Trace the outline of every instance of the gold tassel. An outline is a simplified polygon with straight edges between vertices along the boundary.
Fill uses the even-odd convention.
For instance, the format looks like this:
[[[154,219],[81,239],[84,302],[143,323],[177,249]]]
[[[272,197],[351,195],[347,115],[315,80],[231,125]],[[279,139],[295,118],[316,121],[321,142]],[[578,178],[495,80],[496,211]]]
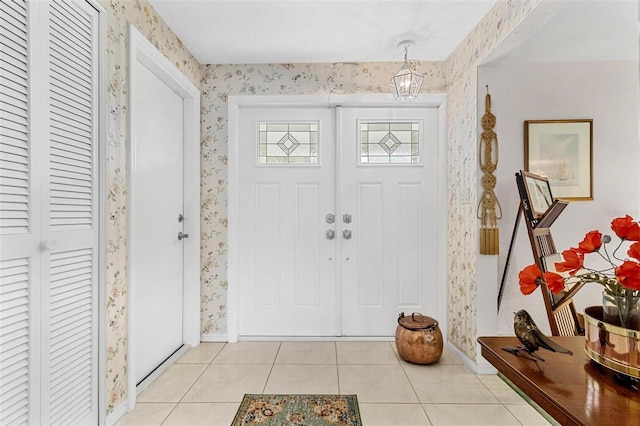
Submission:
[[[499,228],[480,228],[480,250],[481,254],[494,255],[499,254]]]

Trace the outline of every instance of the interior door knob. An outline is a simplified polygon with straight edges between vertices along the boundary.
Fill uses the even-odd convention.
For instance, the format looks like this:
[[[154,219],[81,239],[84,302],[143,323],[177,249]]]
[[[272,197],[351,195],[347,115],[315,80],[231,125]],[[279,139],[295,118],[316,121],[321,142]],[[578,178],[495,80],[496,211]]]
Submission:
[[[330,229],[328,230],[326,230],[326,239],[331,240],[333,240],[335,237],[335,231]]]
[[[51,251],[55,249],[57,242],[56,244],[56,240],[52,239],[49,239],[44,241],[40,244],[43,249]]]
[[[178,235],[178,240],[182,240],[187,238],[190,236],[187,234],[182,233],[184,232],[179,232]]]
[[[343,237],[346,241],[347,240],[351,239],[352,235],[352,234],[351,230],[347,229],[343,230]]]

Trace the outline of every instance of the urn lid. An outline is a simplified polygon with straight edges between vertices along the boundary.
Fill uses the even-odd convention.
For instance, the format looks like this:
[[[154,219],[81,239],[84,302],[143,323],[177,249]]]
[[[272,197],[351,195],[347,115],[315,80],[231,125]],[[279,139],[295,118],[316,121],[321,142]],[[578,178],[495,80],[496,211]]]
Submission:
[[[433,330],[438,328],[438,322],[434,319],[428,316],[426,316],[420,313],[412,313],[411,316],[405,317],[404,312],[400,312],[398,319],[398,324],[407,329],[416,331],[421,330]]]

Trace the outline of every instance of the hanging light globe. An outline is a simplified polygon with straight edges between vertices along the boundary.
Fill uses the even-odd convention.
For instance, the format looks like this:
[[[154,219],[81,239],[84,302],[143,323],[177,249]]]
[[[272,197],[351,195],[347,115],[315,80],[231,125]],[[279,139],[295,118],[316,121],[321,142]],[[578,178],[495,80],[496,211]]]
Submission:
[[[400,69],[392,78],[390,82],[390,87],[395,100],[399,102],[411,102],[417,98],[424,77],[415,71],[415,67],[413,62],[407,59],[408,53],[408,47],[414,43],[410,40],[404,40],[397,45],[404,48],[404,61]]]

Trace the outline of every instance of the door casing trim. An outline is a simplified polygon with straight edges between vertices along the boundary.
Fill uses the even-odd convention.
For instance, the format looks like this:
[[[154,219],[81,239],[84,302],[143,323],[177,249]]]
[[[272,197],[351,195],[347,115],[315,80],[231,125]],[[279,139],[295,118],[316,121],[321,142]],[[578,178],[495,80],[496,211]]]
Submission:
[[[183,279],[183,345],[196,346],[200,343],[200,176],[200,93],[196,86],[192,83],[142,35],[134,25],[130,23],[129,28],[130,51],[129,56],[129,82],[133,82],[138,66],[144,66],[175,91],[184,101],[183,121],[184,125],[183,139],[184,143],[184,169],[183,188],[185,221],[184,232],[194,237],[184,240]],[[128,410],[134,409],[136,400],[135,350],[132,342],[135,338],[134,326],[136,315],[133,310],[128,309],[128,343],[127,347],[128,365],[128,381],[127,392]],[[136,88],[129,85],[129,132],[130,148],[129,167],[130,171],[129,195],[135,185],[136,160],[134,154],[136,145],[135,134],[136,112],[131,101],[135,93]],[[131,256],[131,248],[135,243],[135,231],[129,228],[129,251],[128,255],[129,277],[133,276],[132,272],[135,268],[135,260]],[[134,288],[129,280],[128,306],[130,308],[135,297]],[[130,215],[134,214],[137,201],[130,197],[129,202]]]
[[[394,101],[392,95],[238,95],[230,96],[228,100],[228,120],[229,124],[228,141],[228,225],[227,233],[228,251],[227,330],[227,341],[237,343],[239,336],[239,318],[240,302],[238,261],[240,256],[239,249],[239,224],[234,218],[239,217],[239,168],[240,164],[239,151],[239,139],[240,109],[244,107],[337,107],[341,106],[364,107],[381,107],[392,108],[401,105]],[[409,105],[403,104],[402,107],[413,108],[434,107],[438,109],[439,134],[437,147],[438,163],[438,175],[436,208],[437,216],[443,219],[438,223],[436,240],[438,257],[437,288],[439,325],[443,335],[447,337],[447,311],[446,307],[448,274],[447,267],[446,172],[446,94],[423,94]]]
[[[97,162],[98,194],[97,202],[98,214],[98,265],[97,280],[98,288],[97,301],[98,335],[97,396],[98,424],[103,425],[107,420],[107,348],[106,281],[106,229],[107,219],[106,208],[107,204],[106,163],[106,122],[107,118],[106,99],[106,72],[107,56],[106,52],[107,38],[107,13],[103,6],[96,0],[86,0],[88,4],[98,12],[98,48],[97,59],[99,64],[98,71],[98,91],[97,95],[99,100],[97,115],[98,128],[97,130],[98,138]]]

